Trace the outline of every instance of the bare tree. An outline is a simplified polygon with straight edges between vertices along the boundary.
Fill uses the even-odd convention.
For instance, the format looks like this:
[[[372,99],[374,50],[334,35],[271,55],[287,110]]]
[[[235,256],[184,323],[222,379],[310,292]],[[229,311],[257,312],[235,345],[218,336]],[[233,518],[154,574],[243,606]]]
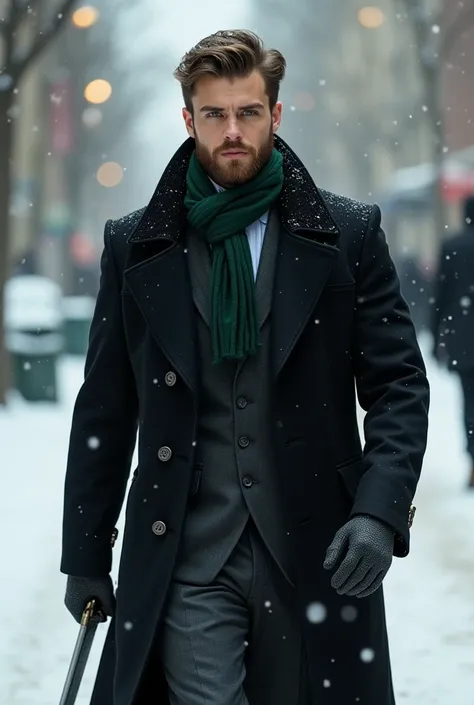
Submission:
[[[2,62],[0,74],[0,405],[5,405],[5,396],[9,378],[4,338],[4,311],[3,296],[4,286],[8,272],[9,244],[9,214],[12,182],[11,167],[13,142],[15,125],[11,116],[15,95],[25,73],[54,39],[65,24],[75,0],[59,0],[55,5],[48,0],[39,0],[32,5],[24,0],[4,0],[0,25],[0,38],[2,49]]]

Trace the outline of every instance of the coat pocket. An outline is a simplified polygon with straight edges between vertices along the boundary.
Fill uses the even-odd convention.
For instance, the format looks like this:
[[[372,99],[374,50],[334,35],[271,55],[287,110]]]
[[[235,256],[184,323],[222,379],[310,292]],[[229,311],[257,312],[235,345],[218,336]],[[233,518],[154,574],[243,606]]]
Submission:
[[[363,463],[363,453],[348,459],[336,465],[336,469],[341,479],[345,489],[352,500],[355,498],[359,483],[365,471]]]
[[[351,290],[355,290],[355,281],[347,281],[349,282],[333,283],[328,283],[325,287],[325,291],[332,292]]]
[[[203,463],[198,463],[194,467],[189,490],[189,495],[188,495],[190,499],[195,497],[198,493],[201,482],[202,473],[203,469]]]

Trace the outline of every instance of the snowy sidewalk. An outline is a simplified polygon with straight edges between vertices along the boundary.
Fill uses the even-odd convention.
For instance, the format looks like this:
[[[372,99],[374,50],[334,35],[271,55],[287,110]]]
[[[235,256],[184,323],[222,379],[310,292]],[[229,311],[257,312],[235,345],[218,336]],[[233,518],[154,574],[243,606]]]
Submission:
[[[3,479],[3,492],[0,500],[2,575],[0,587],[0,704],[5,705],[54,705],[58,702],[78,628],[63,606],[65,578],[59,571],[63,479],[73,401],[82,379],[83,360],[66,359],[61,368],[63,400],[59,408],[29,405],[16,398],[7,411],[0,412],[0,463]],[[429,370],[432,391],[432,408],[429,446],[422,478],[416,500],[417,512],[412,533],[412,552],[406,560],[395,560],[386,582],[387,613],[398,705],[472,705],[474,697],[474,495],[464,491],[467,468],[461,431],[460,393],[455,379],[431,366]],[[98,632],[77,705],[87,705],[105,631],[102,626]],[[115,550],[115,568],[120,547],[119,541]]]

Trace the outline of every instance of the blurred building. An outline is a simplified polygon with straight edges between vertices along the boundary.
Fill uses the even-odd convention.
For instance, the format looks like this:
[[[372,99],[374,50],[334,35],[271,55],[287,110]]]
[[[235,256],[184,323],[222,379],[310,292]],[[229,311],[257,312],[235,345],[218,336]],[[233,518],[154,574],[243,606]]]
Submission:
[[[23,265],[28,269],[36,266],[33,247],[39,228],[39,213],[42,178],[42,164],[44,148],[44,119],[42,82],[44,69],[44,57],[41,57],[26,73],[19,88],[15,92],[15,102],[10,112],[10,119],[15,123],[12,168],[12,188],[10,208],[11,227],[10,250],[11,262],[19,267]]]
[[[474,93],[472,89],[474,74],[474,6],[455,0],[443,0],[431,3],[427,0],[423,5],[426,10],[433,9],[433,14],[425,14],[426,31],[424,32],[426,44],[415,48],[415,61],[412,66],[416,73],[423,74],[419,70],[422,60],[437,66],[440,113],[438,117],[442,124],[442,149],[443,155],[440,180],[440,191],[443,204],[443,222],[440,227],[446,237],[457,228],[460,218],[460,205],[463,198],[474,191]],[[388,204],[397,214],[397,219],[409,238],[409,229],[423,221],[429,222],[430,197],[437,173],[430,148],[423,158],[416,150],[414,143],[403,135],[408,150],[403,164],[399,165],[390,182],[388,192]],[[423,248],[425,258],[433,260],[438,245],[437,239],[430,234]],[[425,142],[423,135],[428,138],[428,148],[434,133],[425,122],[425,127],[420,123],[416,134]],[[438,26],[432,19],[439,10],[441,19]],[[423,105],[422,96],[426,89],[422,82],[419,102]],[[430,117],[427,105],[424,109],[428,122]]]
[[[13,232],[11,258],[15,273],[36,271],[56,281],[66,294],[93,294],[98,284],[98,262],[102,245],[103,226],[106,220],[132,209],[132,187],[124,183],[126,152],[133,148],[126,137],[134,114],[130,101],[123,95],[126,89],[114,58],[112,26],[116,11],[107,0],[95,0],[94,4],[78,3],[66,27],[32,66],[21,82],[12,116],[16,123],[14,155],[14,176],[11,211]]]
[[[474,6],[467,20],[460,25],[456,23],[461,10],[468,8],[470,3],[462,3],[457,0],[444,0],[445,6],[445,21],[446,27],[455,26],[454,36],[443,66],[443,87],[444,91],[446,144],[450,152],[454,152],[472,147],[474,167]]]

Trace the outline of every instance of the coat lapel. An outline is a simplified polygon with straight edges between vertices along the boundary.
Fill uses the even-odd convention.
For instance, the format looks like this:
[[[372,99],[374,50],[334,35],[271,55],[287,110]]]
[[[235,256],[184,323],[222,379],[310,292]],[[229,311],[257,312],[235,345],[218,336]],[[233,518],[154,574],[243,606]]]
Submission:
[[[192,289],[192,295],[197,309],[208,327],[210,326],[210,297],[211,265],[211,255],[207,244],[191,226],[189,226],[186,233],[186,247],[188,259],[190,278]]]
[[[280,244],[275,277],[272,308],[272,346],[274,375],[278,375],[296,344],[316,305],[333,265],[338,248],[292,234],[283,228],[280,235]]]
[[[151,332],[172,366],[194,393],[198,390],[196,329],[189,275],[183,244],[173,244],[162,252],[131,267],[123,272],[126,285],[134,297]]]
[[[340,231],[321,194],[304,165],[283,140],[276,138],[276,146],[283,155],[285,176],[283,188],[278,202],[281,227],[272,302],[272,349],[274,374],[278,375],[287,361],[314,309],[336,260]]]
[[[276,209],[272,208],[269,214],[264,240],[257,273],[255,294],[259,327],[262,328],[270,312],[272,304],[272,294],[274,282],[275,270],[275,265],[277,257],[279,244],[279,236],[280,226]]]

